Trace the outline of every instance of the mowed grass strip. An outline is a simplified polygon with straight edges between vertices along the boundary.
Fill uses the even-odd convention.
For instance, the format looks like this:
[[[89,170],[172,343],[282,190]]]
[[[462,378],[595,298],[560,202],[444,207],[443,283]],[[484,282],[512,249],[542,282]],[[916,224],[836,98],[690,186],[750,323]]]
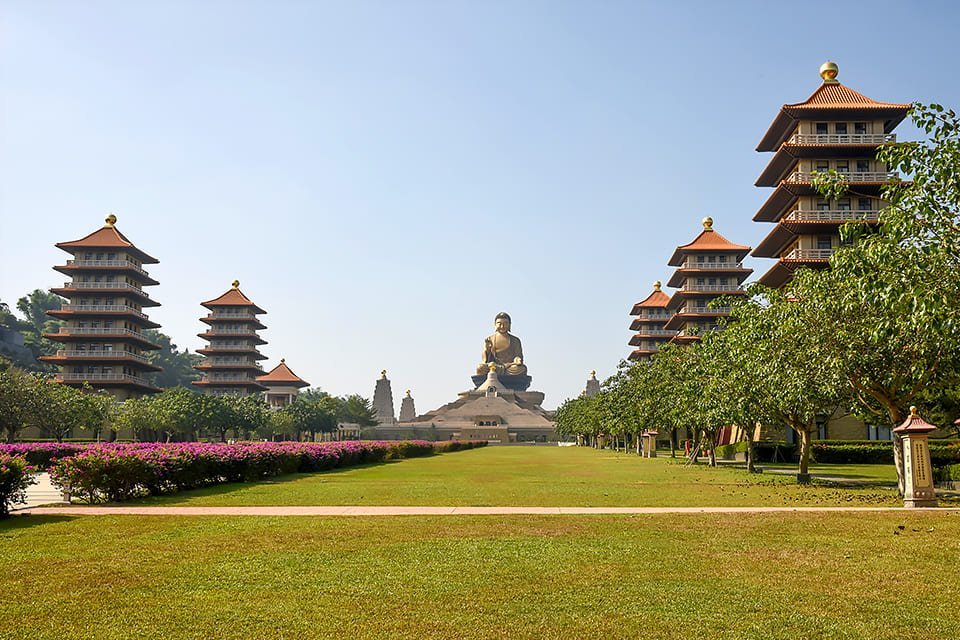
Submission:
[[[665,458],[643,459],[633,455],[587,448],[538,446],[522,447],[491,447],[314,474],[296,474],[261,483],[227,485],[145,500],[140,504],[205,506],[358,505],[429,506],[580,506],[584,507],[641,506],[895,506],[902,504],[893,489],[880,487],[797,486],[792,477],[773,474],[748,475],[743,469],[684,465],[682,460]],[[861,465],[857,467],[845,466],[837,472],[868,480],[895,482],[894,467]],[[830,476],[830,470],[814,469]]]
[[[419,638],[795,638],[934,639],[960,638],[960,618],[954,609],[960,590],[954,567],[960,557],[960,516],[953,513],[902,513],[508,517],[280,518],[238,517],[15,517],[0,524],[0,591],[0,638]]]

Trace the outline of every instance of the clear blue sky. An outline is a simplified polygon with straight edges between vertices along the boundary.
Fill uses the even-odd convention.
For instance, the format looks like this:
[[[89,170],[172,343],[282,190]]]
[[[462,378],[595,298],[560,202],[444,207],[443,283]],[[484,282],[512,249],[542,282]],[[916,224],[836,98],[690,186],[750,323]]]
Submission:
[[[770,191],[752,186],[769,157],[753,150],[782,103],[803,101],[819,84],[818,67],[827,58],[839,63],[841,82],[879,101],[935,101],[960,108],[959,10],[954,2],[461,2],[125,1],[0,1],[0,300],[13,304],[21,294],[65,280],[50,268],[68,257],[51,245],[87,235],[112,211],[125,235],[162,262],[150,271],[162,283],[150,293],[164,305],[150,312],[180,347],[199,348],[201,301],[220,295],[236,277],[245,293],[267,310],[264,352],[273,366],[282,356],[306,380],[335,394],[358,392],[370,397],[380,369],[388,369],[397,404],[404,388],[412,388],[419,412],[435,408],[466,388],[497,311],[510,312],[536,388],[546,392],[548,408],[580,392],[591,368],[608,377],[629,351],[629,308],[670,272],[665,263],[675,247],[695,237],[706,214],[729,240],[755,246],[771,227],[750,220]],[[771,261],[749,260],[759,276]]]

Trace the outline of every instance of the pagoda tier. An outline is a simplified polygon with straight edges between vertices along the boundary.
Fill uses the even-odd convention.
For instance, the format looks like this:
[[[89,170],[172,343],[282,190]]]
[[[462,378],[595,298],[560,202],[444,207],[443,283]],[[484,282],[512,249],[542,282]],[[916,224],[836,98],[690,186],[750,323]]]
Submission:
[[[670,342],[685,343],[699,340],[704,332],[718,329],[718,320],[729,315],[730,307],[710,307],[711,302],[720,296],[746,296],[742,284],[753,271],[742,266],[741,260],[750,252],[750,247],[733,244],[713,229],[713,220],[709,217],[703,219],[703,230],[691,243],[677,247],[668,264],[677,268],[669,282],[671,286],[680,288],[670,299],[667,305],[668,312],[672,314],[663,329],[676,331]]]
[[[756,150],[776,153],[756,182],[756,186],[775,187],[773,192],[754,217],[755,221],[777,223],[774,228],[752,253],[756,257],[776,258],[778,262],[758,281],[770,287],[780,287],[790,280],[795,269],[801,266],[823,269],[840,241],[840,228],[853,220],[877,225],[880,211],[885,204],[881,197],[883,186],[898,179],[898,175],[876,160],[878,146],[897,140],[892,130],[905,118],[911,104],[878,103],[836,81],[837,65],[827,62],[821,68],[822,84],[805,102],[783,106]],[[841,199],[824,199],[812,185],[813,175],[832,170],[841,174],[849,192]]]
[[[629,314],[635,317],[629,329],[636,332],[629,341],[629,345],[637,347],[628,357],[631,361],[648,360],[659,350],[660,346],[676,335],[677,331],[665,329],[664,325],[670,317],[667,308],[670,297],[661,291],[661,282],[657,280],[654,284],[654,291],[643,300],[635,304]]]
[[[295,400],[301,388],[308,387],[309,383],[297,376],[285,363],[285,359],[281,359],[280,363],[268,373],[257,378],[257,382],[266,388],[265,399],[269,407],[273,409],[279,409],[289,405]]]
[[[54,269],[72,278],[63,287],[51,288],[52,292],[69,300],[57,310],[50,310],[47,315],[66,321],[57,333],[46,333],[43,337],[62,343],[64,348],[49,356],[41,356],[41,360],[58,366],[60,370],[55,381],[74,386],[82,386],[85,382],[97,389],[105,389],[121,400],[161,390],[146,380],[144,374],[163,370],[145,358],[145,352],[160,349],[142,331],[161,326],[149,319],[142,309],[159,305],[141,287],[159,284],[143,268],[143,264],[158,264],[157,260],[134,246],[115,226],[117,218],[111,214],[103,227],[79,240],[55,244],[74,258]]]
[[[234,281],[231,288],[219,297],[201,304],[209,310],[209,314],[199,320],[209,325],[209,329],[197,335],[210,342],[207,347],[196,351],[206,358],[194,368],[203,374],[201,380],[192,382],[209,395],[252,395],[268,389],[260,384],[257,379],[265,373],[257,361],[267,358],[258,351],[257,346],[267,343],[256,332],[266,327],[255,317],[266,312],[255,304],[240,291],[238,281]]]

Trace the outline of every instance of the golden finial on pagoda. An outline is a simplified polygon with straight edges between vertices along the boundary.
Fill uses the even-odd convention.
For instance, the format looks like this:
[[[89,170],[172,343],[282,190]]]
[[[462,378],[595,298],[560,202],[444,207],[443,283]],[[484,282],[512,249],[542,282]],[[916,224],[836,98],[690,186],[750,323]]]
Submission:
[[[915,418],[919,417],[918,415],[918,411],[916,406],[911,406],[910,409],[910,416],[911,418]]]
[[[106,216],[105,221],[105,227],[112,227],[117,223],[117,218],[112,212]]]
[[[591,376],[592,377],[596,377],[596,370],[591,370],[590,374]]]
[[[382,379],[385,379],[386,377],[387,372],[386,369],[382,369],[384,370],[381,370],[381,375]]]
[[[662,284],[661,281],[657,280],[653,284],[655,291],[661,291]]]
[[[283,364],[285,363],[285,358],[281,358],[280,363]]]
[[[492,373],[496,372],[497,367],[496,363],[492,362],[488,364],[488,370],[491,374]]]
[[[406,391],[406,397],[411,397],[411,391],[412,390],[408,389]]]
[[[235,289],[239,289],[240,284],[239,280],[234,280],[232,283],[232,288]]]
[[[705,230],[712,230],[713,221],[712,217],[706,216],[708,217],[703,218],[702,223]]]
[[[838,83],[837,77],[839,68],[837,64],[831,61],[827,61],[822,64],[819,71],[819,74],[825,83]]]

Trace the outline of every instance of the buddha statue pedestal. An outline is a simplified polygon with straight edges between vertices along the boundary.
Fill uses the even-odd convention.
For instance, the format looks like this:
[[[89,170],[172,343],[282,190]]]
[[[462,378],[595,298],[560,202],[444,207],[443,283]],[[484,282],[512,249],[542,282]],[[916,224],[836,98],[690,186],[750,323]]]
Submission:
[[[503,388],[514,391],[518,391],[522,392],[527,390],[530,386],[532,382],[532,377],[528,375],[511,375],[500,373],[498,378]],[[471,378],[475,388],[480,387],[487,379],[487,374],[475,375]]]

